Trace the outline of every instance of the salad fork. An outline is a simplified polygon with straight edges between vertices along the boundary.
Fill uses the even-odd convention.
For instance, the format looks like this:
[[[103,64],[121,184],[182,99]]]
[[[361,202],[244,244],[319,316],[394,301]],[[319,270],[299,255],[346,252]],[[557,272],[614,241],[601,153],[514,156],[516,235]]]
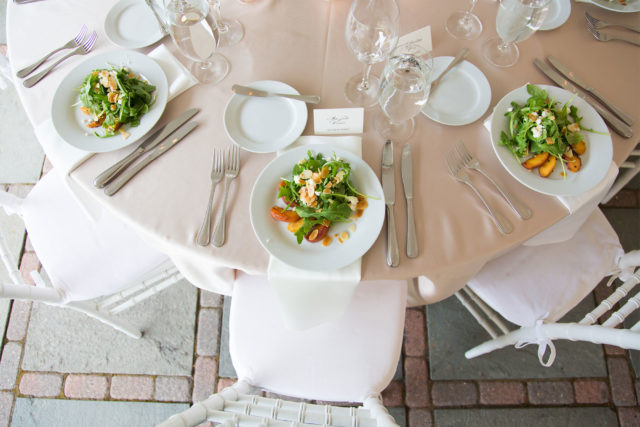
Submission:
[[[213,246],[220,247],[224,244],[225,238],[225,231],[226,223],[225,219],[226,215],[226,202],[230,181],[237,177],[239,170],[240,157],[239,146],[234,145],[227,152],[225,172],[225,184],[223,196],[222,206],[213,235]]]
[[[509,220],[507,219],[491,205],[477,188],[471,181],[463,166],[461,159],[457,156],[456,152],[452,150],[446,154],[446,162],[451,176],[458,181],[466,184],[471,187],[476,194],[481,200],[489,212],[492,219],[500,231],[504,234],[510,234],[513,230],[513,226]]]
[[[72,56],[77,55],[84,55],[90,52],[94,45],[97,38],[97,33],[93,31],[83,45],[79,46],[75,49],[57,61],[46,69],[37,74],[32,76],[24,81],[23,84],[25,87],[30,88],[36,84],[58,65],[65,60]]]
[[[611,26],[617,26],[625,28],[636,32],[640,32],[640,26],[628,24],[620,23],[612,23],[606,22],[589,14],[586,10],[585,13],[585,17],[587,21],[593,28],[598,29]]]
[[[476,170],[486,177],[496,188],[502,195],[515,212],[523,219],[529,219],[532,214],[530,208],[516,198],[489,176],[481,166],[479,162],[467,149],[462,141],[458,141],[455,148],[461,160],[466,168]]]
[[[205,246],[209,244],[211,236],[211,219],[213,198],[216,186],[221,180],[224,174],[224,162],[223,155],[218,148],[214,149],[213,162],[210,178],[211,180],[211,185],[208,203],[203,223],[197,235],[197,243],[201,246]]]
[[[62,46],[52,51],[47,54],[42,58],[34,63],[18,71],[16,74],[17,77],[22,78],[27,76],[33,72],[49,58],[54,54],[62,50],[67,49],[73,48],[79,46],[82,42],[84,38],[87,31],[86,25],[83,25],[77,35]]]
[[[618,40],[627,42],[636,45],[640,46],[640,41],[626,36],[617,34],[615,35],[603,32],[601,32],[596,28],[591,25],[589,21],[587,23],[587,28],[596,39],[604,42],[612,40]]]

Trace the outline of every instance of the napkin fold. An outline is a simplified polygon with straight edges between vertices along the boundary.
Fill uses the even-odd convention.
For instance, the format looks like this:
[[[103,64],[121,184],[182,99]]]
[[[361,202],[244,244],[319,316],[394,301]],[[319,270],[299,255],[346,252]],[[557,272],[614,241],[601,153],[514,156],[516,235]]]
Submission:
[[[53,125],[51,118],[49,118],[35,128],[35,133],[45,153],[51,162],[57,169],[69,174],[89,158],[95,154],[87,151],[81,150],[66,143],[57,133]],[[165,46],[161,44],[147,55],[154,59],[161,67],[166,75],[169,84],[168,95],[168,102],[197,83],[197,79],[177,60]]]
[[[273,257],[270,257],[267,276],[269,282],[274,289],[279,301],[286,324],[292,329],[301,330],[310,328],[337,318],[345,311],[357,286],[361,279],[361,258],[346,266],[336,270],[314,271],[299,269],[284,263]],[[302,146],[317,144],[328,144],[345,149],[361,157],[362,151],[361,136],[302,136],[286,149]],[[287,150],[282,150],[279,154]]]

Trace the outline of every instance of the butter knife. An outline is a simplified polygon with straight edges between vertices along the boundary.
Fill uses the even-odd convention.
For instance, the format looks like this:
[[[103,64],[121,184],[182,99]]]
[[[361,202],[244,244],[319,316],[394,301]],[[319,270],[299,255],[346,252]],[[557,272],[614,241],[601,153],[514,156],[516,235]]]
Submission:
[[[586,91],[594,97],[626,123],[627,125],[632,126],[634,122],[632,118],[609,100],[596,89],[592,87],[585,81],[579,77],[570,69],[559,60],[552,55],[548,55],[547,58],[554,67],[559,70],[562,75]]]
[[[417,233],[416,235],[413,201],[414,197],[413,192],[413,182],[412,161],[411,148],[408,143],[403,147],[401,159],[401,172],[403,185],[407,207],[407,243],[406,250],[408,258],[416,258],[418,254]]]
[[[397,238],[394,212],[395,198],[395,181],[393,159],[393,147],[392,143],[389,139],[384,145],[382,159],[382,184],[386,207],[387,215],[387,241],[386,258],[388,266],[395,267],[399,265],[399,252]]]
[[[548,65],[539,59],[535,59],[534,63],[544,74],[561,87],[577,95],[591,105],[613,129],[615,131],[626,138],[630,138],[633,134],[633,130],[613,114],[588,98],[583,91],[579,89]]]
[[[166,152],[174,146],[197,126],[197,122],[190,122],[173,133],[154,149],[141,161],[120,175],[105,187],[104,191],[106,195],[111,196],[121,189],[124,185],[140,171],[153,161]]]
[[[193,108],[188,110],[159,129],[141,143],[137,148],[124,158],[107,169],[94,179],[93,184],[96,188],[102,188],[117,176],[125,169],[146,152],[148,152],[162,142],[165,138],[195,115],[200,110],[197,108]]]
[[[320,96],[314,95],[303,95],[291,94],[275,93],[256,89],[240,85],[234,84],[232,87],[232,91],[237,94],[247,96],[265,97],[274,96],[283,97],[301,101],[312,104],[318,104],[320,101]]]

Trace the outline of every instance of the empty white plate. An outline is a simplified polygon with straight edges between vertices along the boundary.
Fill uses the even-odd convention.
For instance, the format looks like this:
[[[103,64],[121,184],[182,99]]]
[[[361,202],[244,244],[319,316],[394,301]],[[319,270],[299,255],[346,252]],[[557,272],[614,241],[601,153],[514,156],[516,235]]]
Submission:
[[[160,40],[164,35],[160,26],[152,11],[146,3],[140,0],[119,0],[110,10],[105,18],[104,27],[105,32],[110,41],[123,48],[134,49],[148,46]]]
[[[545,18],[543,23],[539,29],[542,30],[550,30],[555,29],[559,27],[567,21],[570,15],[571,11],[571,5],[570,0],[551,0],[548,12]]]
[[[467,61],[463,61],[452,68],[441,80],[437,88],[432,91],[427,102],[421,112],[431,119],[442,124],[457,126],[471,123],[478,119],[486,112],[491,100],[491,89],[488,81],[483,73],[475,66]],[[450,56],[434,57],[432,75],[435,80],[454,58]]]
[[[264,97],[246,96],[234,94],[227,104],[224,114],[224,125],[227,135],[238,145],[245,150],[258,153],[265,153],[278,151],[292,143],[301,135],[306,125],[308,115],[307,107],[304,102],[276,96]],[[276,93],[299,94],[297,90],[282,82],[266,80],[254,82],[247,85],[252,88]]]

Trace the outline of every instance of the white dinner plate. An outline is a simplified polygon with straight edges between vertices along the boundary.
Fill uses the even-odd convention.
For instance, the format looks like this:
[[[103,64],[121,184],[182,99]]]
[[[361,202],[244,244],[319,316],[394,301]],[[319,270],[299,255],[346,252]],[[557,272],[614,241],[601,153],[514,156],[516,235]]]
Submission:
[[[427,102],[422,109],[422,113],[431,119],[442,124],[457,126],[471,123],[477,120],[486,112],[491,100],[491,88],[485,75],[474,65],[467,61],[463,61],[452,68],[441,80],[437,88],[431,93]],[[432,75],[435,80],[454,58],[450,56],[434,57]]]
[[[291,144],[301,135],[305,128],[308,116],[307,108],[304,102],[276,96],[266,97],[253,97],[234,94],[228,102],[224,112],[224,127],[227,134],[235,143],[245,150],[258,153],[267,153],[277,151]],[[282,82],[266,80],[251,83],[247,85],[253,88],[272,92],[288,94],[300,94],[297,90]]]
[[[106,152],[116,150],[135,142],[147,133],[159,120],[166,106],[168,95],[168,86],[167,79],[162,69],[152,58],[135,51],[119,50],[98,54],[87,59],[78,65],[66,75],[58,87],[54,95],[51,108],[52,119],[54,127],[61,138],[72,146],[88,152]],[[155,99],[148,112],[141,117],[139,126],[133,127],[124,124],[123,129],[130,134],[126,139],[118,133],[112,137],[102,138],[95,136],[92,129],[86,127],[88,116],[80,111],[79,98],[79,90],[86,76],[95,69],[111,68],[125,66],[131,71],[156,87],[154,94]],[[97,128],[99,133],[103,128]]]
[[[565,23],[568,19],[570,15],[571,11],[571,4],[570,0],[551,0],[547,14],[542,25],[538,30],[550,30],[555,29],[559,27]]]
[[[605,176],[611,164],[613,153],[612,141],[604,121],[588,103],[574,94],[558,87],[546,85],[535,85],[547,92],[550,98],[556,101],[555,108],[559,109],[568,101],[578,109],[578,115],[583,117],[581,124],[585,128],[592,129],[600,133],[581,131],[587,145],[587,151],[581,156],[582,168],[576,173],[566,170],[566,176],[562,177],[562,169],[558,163],[550,177],[544,178],[539,176],[537,169],[531,171],[523,167],[520,160],[515,157],[508,147],[499,144],[501,131],[508,131],[508,118],[504,115],[510,107],[513,100],[522,106],[530,98],[525,86],[515,89],[498,102],[494,110],[491,122],[491,134],[492,146],[498,158],[502,164],[513,177],[529,188],[548,195],[569,196],[579,195],[595,187]]]
[[[320,145],[302,146],[286,151],[268,164],[256,180],[250,198],[250,220],[255,233],[262,246],[273,256],[283,262],[297,268],[316,271],[323,271],[341,268],[351,263],[366,253],[376,240],[382,228],[385,215],[384,197],[380,182],[368,164],[351,152],[333,146]],[[356,227],[355,231],[349,231],[350,222],[333,224],[329,230],[332,241],[326,248],[322,243],[310,243],[305,240],[299,245],[294,234],[287,230],[287,223],[277,221],[270,216],[270,209],[274,206],[285,206],[277,197],[279,183],[282,178],[290,178],[294,164],[307,157],[308,149],[315,154],[321,152],[325,158],[330,158],[335,154],[351,164],[352,172],[352,182],[358,191],[370,197],[362,216],[353,222]],[[334,234],[346,231],[350,234],[350,238],[342,243],[333,238]]]
[[[622,5],[616,0],[612,1],[602,0],[575,0],[583,3],[589,3],[611,11],[627,13],[636,12],[640,11],[640,0],[627,0],[626,5]]]
[[[104,29],[107,36],[111,42],[120,47],[128,49],[142,48],[150,45],[165,37],[157,20],[149,6],[142,0],[120,0],[108,12],[104,22]]]

